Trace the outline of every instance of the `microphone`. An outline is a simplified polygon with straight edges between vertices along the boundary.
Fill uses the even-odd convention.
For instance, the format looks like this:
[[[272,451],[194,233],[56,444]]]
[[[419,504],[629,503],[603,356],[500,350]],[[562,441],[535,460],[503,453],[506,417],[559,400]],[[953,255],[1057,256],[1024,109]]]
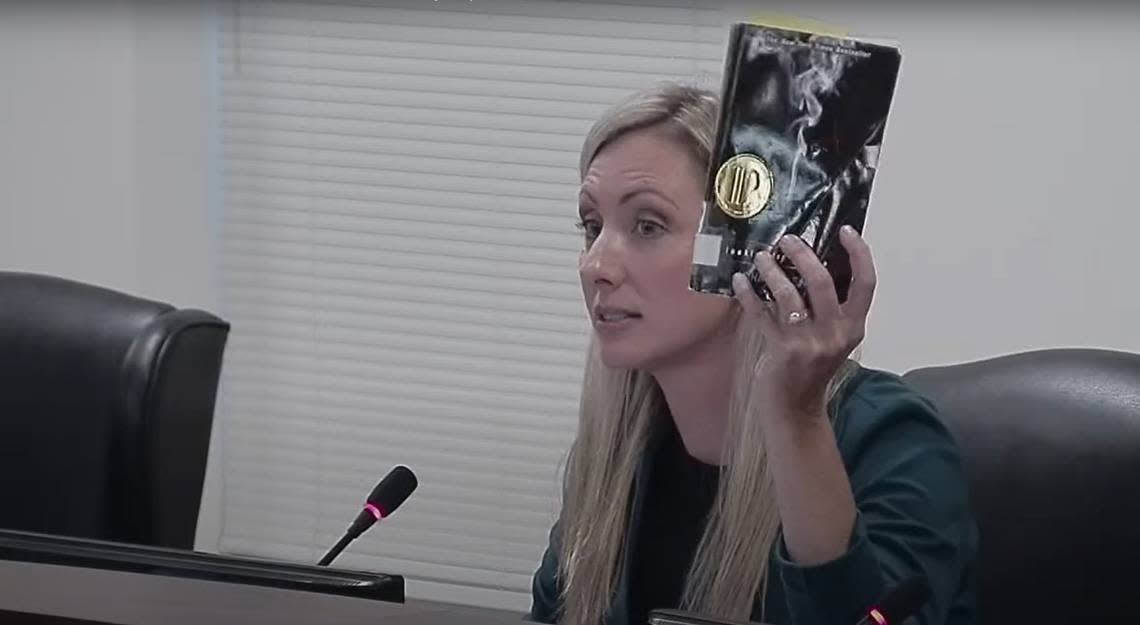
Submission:
[[[872,606],[856,625],[900,625],[906,619],[919,610],[928,599],[931,591],[925,578],[920,575],[906,579],[889,592],[877,606]]]
[[[391,515],[410,495],[418,485],[418,481],[414,473],[405,466],[400,465],[393,468],[375,487],[369,495],[361,511],[342,537],[330,551],[318,562],[318,566],[327,566],[341,553],[348,544],[377,522]]]

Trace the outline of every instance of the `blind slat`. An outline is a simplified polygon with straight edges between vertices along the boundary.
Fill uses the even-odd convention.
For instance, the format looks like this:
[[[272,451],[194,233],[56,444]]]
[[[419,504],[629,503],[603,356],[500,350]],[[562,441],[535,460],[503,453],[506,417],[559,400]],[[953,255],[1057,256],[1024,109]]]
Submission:
[[[379,169],[356,167],[336,167],[312,164],[276,162],[265,159],[228,159],[226,172],[240,175],[274,177],[321,182],[372,185],[386,185],[419,190],[420,203],[430,205],[439,192],[478,193],[494,196],[511,196],[531,198],[567,199],[566,185],[543,180],[533,181],[509,171],[501,171],[495,178],[482,178],[440,163],[439,172],[433,173],[415,163],[399,168]]]
[[[251,50],[312,52],[349,55],[360,58],[376,58],[382,61],[389,58],[408,59],[422,59],[448,62],[459,58],[468,63],[610,71],[639,74],[644,73],[664,75],[676,73],[679,54],[665,54],[666,50],[658,48],[641,55],[628,51],[620,53],[601,51],[585,46],[581,50],[530,47],[523,52],[516,48],[496,45],[493,41],[484,41],[482,45],[458,44],[445,38],[440,40],[401,40],[261,32],[245,30],[241,33],[241,47],[229,46],[224,50],[229,60],[246,62],[245,52]],[[688,61],[714,66],[722,61],[723,51],[714,46],[701,46],[707,55],[692,55]],[[688,51],[695,44],[684,45]]]
[[[223,155],[227,159],[244,163],[276,163],[292,166],[300,166],[311,172],[329,171],[333,168],[356,170],[396,171],[403,173],[423,173],[437,177],[450,176],[461,178],[460,185],[470,176],[513,181],[535,180],[562,185],[576,184],[576,175],[573,169],[565,165],[503,164],[484,158],[460,158],[452,154],[432,158],[398,154],[363,153],[345,150],[325,150],[317,148],[264,146],[257,147],[226,145]]]
[[[224,132],[260,132],[271,130],[331,135],[351,139],[355,137],[411,140],[422,142],[469,144],[516,148],[526,148],[563,151],[567,157],[573,157],[573,152],[580,147],[583,137],[574,134],[545,131],[524,131],[501,127],[491,134],[478,128],[451,127],[428,124],[399,123],[383,120],[361,120],[341,118],[314,118],[301,115],[250,113],[228,110],[222,121]]]
[[[449,28],[428,23],[410,24],[394,24],[359,21],[353,22],[321,20],[305,21],[285,18],[259,17],[255,20],[243,20],[240,26],[230,25],[222,30],[220,39],[224,49],[241,48],[242,38],[249,33],[295,35],[336,38],[345,40],[384,41],[408,43],[425,42],[447,42],[477,51],[486,47],[514,49],[524,54],[534,51],[577,52],[588,51],[637,57],[660,56],[682,60],[711,60],[723,57],[727,31],[717,32],[718,41],[706,40],[700,36],[706,33],[687,33],[680,38],[620,37],[595,35],[590,31],[574,34],[557,31],[533,32],[499,29],[490,33],[477,29]]]
[[[420,92],[430,95],[421,103],[436,109],[440,106],[440,98],[456,96],[470,96],[486,98],[508,98],[532,102],[535,109],[531,114],[542,117],[544,105],[558,106],[562,103],[572,103],[582,106],[597,106],[611,103],[626,93],[620,84],[605,85],[593,84],[570,84],[552,81],[550,76],[532,72],[525,81],[513,74],[510,80],[471,79],[464,75],[443,77],[418,73],[399,73],[386,67],[367,72],[335,67],[318,67],[259,64],[249,64],[235,57],[228,71],[233,74],[222,92],[232,94],[230,98],[236,101],[244,89],[257,84],[288,84],[293,83],[332,87],[383,89],[395,92]],[[632,80],[646,81],[644,77],[636,78],[626,77],[627,84]],[[232,103],[226,108],[234,110]]]
[[[558,250],[575,254],[583,247],[581,234],[571,234],[567,220],[533,219],[529,216],[499,215],[490,212],[472,215],[470,211],[402,206],[393,204],[371,204],[370,214],[358,215],[300,209],[283,209],[279,207],[255,206],[235,201],[232,207],[230,224],[253,228],[298,228],[366,234],[410,236],[461,242],[506,244],[512,247],[532,247],[543,250]],[[466,216],[465,223],[455,224],[447,216],[461,214]],[[561,256],[560,263],[567,257]]]
[[[434,385],[421,381],[393,380],[342,376],[293,370],[283,367],[276,367],[271,371],[265,371],[265,365],[245,366],[236,362],[226,377],[234,384],[260,388],[271,388],[281,385],[312,388],[324,394],[353,393],[361,395],[378,395],[385,398],[398,398],[421,399],[429,397],[433,400],[458,404],[473,403],[492,409],[517,409],[528,404],[526,398],[515,394],[496,392],[486,389],[474,389],[451,386]],[[565,418],[565,414],[576,414],[576,398],[554,396],[545,398],[540,409]]]
[[[222,251],[224,268],[254,272],[258,271],[307,276],[323,279],[354,279],[416,288],[427,283],[452,292],[452,297],[460,297],[465,292],[494,294],[498,293],[547,298],[565,303],[578,294],[578,288],[569,269],[566,276],[552,267],[543,275],[535,275],[533,269],[529,272],[533,279],[521,279],[514,277],[497,277],[493,281],[472,279],[477,273],[466,271],[457,262],[448,268],[441,263],[435,267],[426,259],[412,259],[415,266],[408,266],[409,255],[398,256],[406,263],[397,267],[371,265],[366,262],[382,257],[382,253],[371,254],[361,253],[358,258],[323,259],[318,260],[305,256],[299,246],[282,246],[261,240],[225,240]],[[528,271],[521,267],[516,273]]]
[[[451,228],[487,228],[494,232],[506,231],[510,233],[521,231],[545,237],[542,241],[562,240],[566,234],[573,233],[577,249],[582,247],[582,233],[577,231],[576,203],[570,202],[556,208],[562,210],[538,212],[539,203],[527,203],[521,207],[529,211],[519,211],[510,206],[494,207],[469,203],[465,206],[435,206],[425,211],[422,204],[409,204],[390,200],[367,201],[345,198],[331,198],[311,195],[248,191],[233,188],[230,194],[231,214],[235,219],[249,213],[284,220],[308,219],[319,225],[326,220],[363,218],[369,220],[384,219],[407,223],[430,223]]]
[[[563,444],[572,429],[561,415],[550,413],[546,406],[530,408],[524,406],[491,408],[480,404],[449,402],[433,397],[383,395],[383,403],[391,411],[384,416],[385,422],[414,430],[438,432],[499,441],[504,443],[517,442]],[[334,418],[345,424],[372,424],[379,418],[374,408],[376,396],[365,393],[352,393],[342,390],[333,392],[320,388],[251,382],[229,395],[229,404],[239,408],[245,405],[250,409],[240,411],[244,418],[258,410],[265,410],[282,418]],[[418,419],[418,414],[432,414],[432,420]],[[506,476],[502,479],[513,479],[526,476]]]
[[[388,7],[356,6],[340,3],[323,3],[317,8],[310,3],[277,1],[272,3],[253,3],[244,16],[246,22],[259,23],[267,19],[300,20],[313,34],[322,34],[327,29],[338,33],[353,32],[357,28],[378,25],[414,27],[430,26],[439,29],[452,29],[485,33],[484,41],[491,40],[503,33],[567,35],[610,39],[625,38],[629,39],[648,38],[674,42],[700,40],[716,42],[724,38],[726,31],[718,25],[706,25],[701,18],[716,11],[694,11],[673,23],[647,19],[638,19],[633,15],[618,12],[605,16],[588,14],[577,17],[546,14],[555,2],[545,6],[546,11],[515,13],[508,11],[495,12],[480,6],[475,7],[411,8],[403,9]],[[541,42],[531,46],[542,50]]]
[[[299,148],[337,151],[361,154],[377,154],[457,159],[486,160],[507,164],[528,163],[560,168],[576,167],[577,163],[565,151],[548,148],[488,145],[484,143],[464,143],[453,140],[438,141],[417,137],[413,140],[349,135],[333,135],[321,133],[286,130],[260,129],[237,129],[223,134],[223,144],[238,151],[259,148]]]
[[[325,52],[313,50],[285,50],[244,47],[239,50],[223,50],[221,60],[239,82],[247,66],[282,67],[292,69],[320,69],[346,72],[375,70],[379,66],[384,73],[422,78],[427,91],[442,91],[441,82],[455,80],[457,85],[465,85],[474,92],[478,92],[476,81],[485,80],[509,83],[534,83],[544,85],[564,85],[619,88],[633,81],[653,82],[675,77],[680,73],[676,70],[660,73],[632,70],[615,71],[603,69],[537,65],[533,57],[521,56],[513,63],[474,62],[466,59],[445,61],[426,58],[384,57],[380,59],[371,56]],[[690,62],[686,68],[689,72],[710,71],[717,66],[717,61]],[[434,95],[424,104],[435,104]]]
[[[445,262],[468,262],[469,266],[484,261],[503,261],[555,267],[564,270],[569,259],[573,259],[578,251],[570,238],[564,235],[545,237],[527,231],[517,232],[507,229],[500,233],[479,232],[475,227],[460,231],[428,222],[398,222],[378,223],[374,221],[358,229],[328,221],[318,224],[285,223],[275,216],[269,219],[261,218],[253,219],[235,218],[230,225],[235,247],[247,246],[256,241],[264,243],[266,252],[289,255],[303,245],[309,254],[321,252],[316,248],[334,247],[343,249],[334,259],[356,262],[353,252],[380,248],[392,253],[425,254]],[[431,268],[409,258],[404,260],[409,266]],[[502,236],[497,243],[491,241],[493,233]],[[562,270],[560,280],[568,278]],[[519,277],[530,277],[529,271]],[[431,229],[430,236],[422,233]]]
[[[512,325],[517,328],[549,329],[550,323],[580,315],[585,307],[579,302],[538,297],[525,293],[499,295],[472,291],[461,292],[431,284],[408,285],[336,279],[279,273],[264,281],[256,281],[256,271],[243,272],[234,265],[227,269],[233,278],[224,290],[226,296],[234,304],[246,307],[244,313],[268,315],[267,320],[279,309],[311,306],[316,299],[322,301],[322,315],[338,315],[337,323],[349,330],[376,328],[406,329],[403,318],[390,315],[405,315],[421,319],[433,319],[502,327],[503,310],[510,310]],[[448,307],[432,307],[420,305],[434,303],[449,295],[455,305]],[[587,327],[587,322],[583,317],[577,326],[583,333]],[[311,322],[312,317],[300,316],[303,321]],[[389,315],[374,319],[372,315]]]
[[[230,190],[243,194],[261,193],[268,198],[290,196],[300,199],[367,201],[378,203],[393,202],[424,207],[424,190],[396,185],[365,185],[346,182],[333,183],[316,180],[302,180],[265,175],[247,176],[229,170]],[[468,193],[434,189],[432,193],[432,210],[467,209],[474,211],[497,212],[509,217],[516,213],[543,216],[549,219],[559,219],[564,225],[568,217],[576,213],[578,190],[572,190],[556,198],[537,198]]]

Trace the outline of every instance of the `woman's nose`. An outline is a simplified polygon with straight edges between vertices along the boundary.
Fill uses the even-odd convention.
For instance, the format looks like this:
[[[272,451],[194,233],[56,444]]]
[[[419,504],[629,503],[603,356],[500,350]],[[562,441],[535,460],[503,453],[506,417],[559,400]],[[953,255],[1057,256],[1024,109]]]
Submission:
[[[585,281],[600,285],[604,284],[614,286],[620,284],[624,277],[624,266],[622,262],[622,244],[616,237],[610,236],[603,232],[593,242],[583,253],[580,259],[579,267],[580,273]]]

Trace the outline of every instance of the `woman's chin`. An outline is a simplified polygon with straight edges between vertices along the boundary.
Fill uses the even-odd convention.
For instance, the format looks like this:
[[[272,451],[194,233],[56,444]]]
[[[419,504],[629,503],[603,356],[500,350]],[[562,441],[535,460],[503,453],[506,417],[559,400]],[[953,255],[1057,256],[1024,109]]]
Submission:
[[[611,369],[627,370],[638,369],[646,369],[651,362],[646,349],[628,345],[608,344],[604,341],[600,344],[599,357],[603,365]]]

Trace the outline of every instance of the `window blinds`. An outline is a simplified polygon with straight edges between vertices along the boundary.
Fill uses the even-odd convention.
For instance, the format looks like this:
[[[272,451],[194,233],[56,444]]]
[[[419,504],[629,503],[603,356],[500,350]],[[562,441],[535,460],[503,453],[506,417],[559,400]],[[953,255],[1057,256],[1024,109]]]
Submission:
[[[411,596],[521,610],[528,606],[530,581],[558,508],[559,471],[572,438],[588,328],[575,271],[581,235],[575,230],[578,148],[593,119],[632,89],[668,78],[718,87],[728,23],[722,11],[708,2],[457,1],[387,0],[370,4],[271,2],[239,2],[222,8],[219,58],[222,213],[220,252],[222,311],[233,324],[219,405],[221,422],[222,552],[313,562],[340,536],[374,483],[395,464],[407,464],[420,476],[420,488],[396,515],[352,544],[337,566],[403,574]]]

